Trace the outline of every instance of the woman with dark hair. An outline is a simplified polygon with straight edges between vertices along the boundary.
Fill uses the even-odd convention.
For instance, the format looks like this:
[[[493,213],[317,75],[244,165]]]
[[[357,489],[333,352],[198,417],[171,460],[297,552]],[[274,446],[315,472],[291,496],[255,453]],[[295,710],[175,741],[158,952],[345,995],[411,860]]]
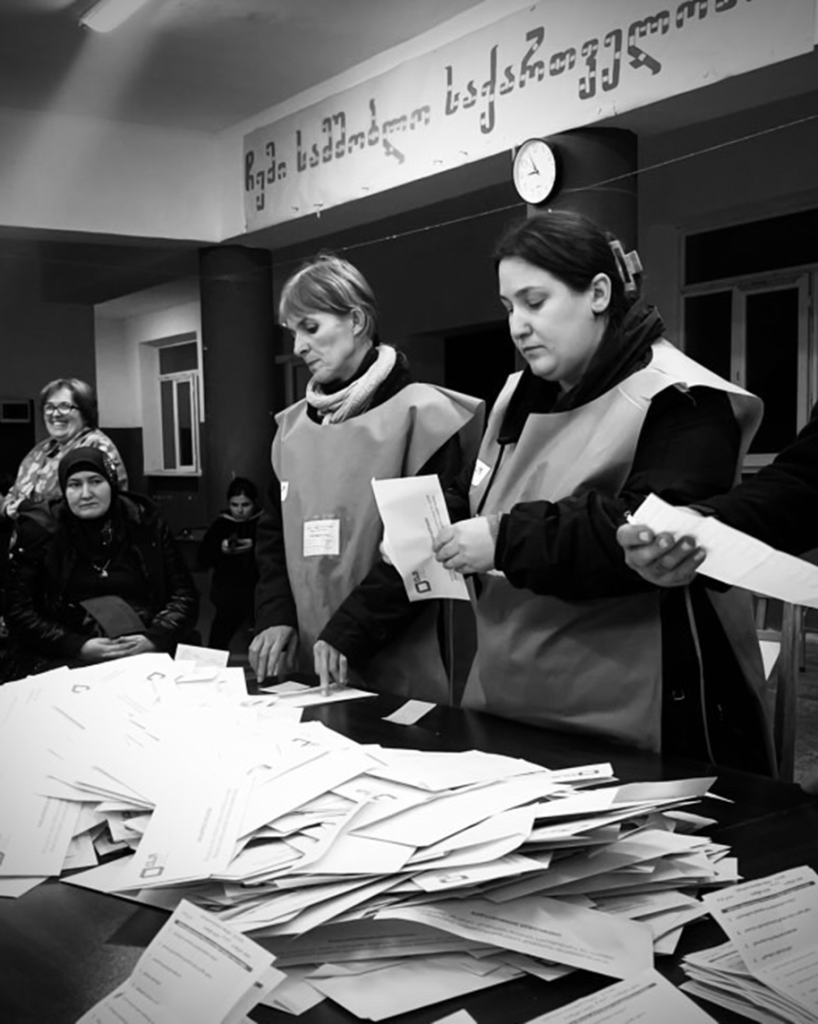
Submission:
[[[500,299],[507,312],[511,337],[528,366],[510,378],[493,408],[472,480],[450,495],[453,519],[471,515],[440,533],[436,557],[449,568],[477,575],[478,652],[462,701],[466,706],[561,730],[593,733],[648,749],[680,753],[744,769],[769,772],[772,764],[770,735],[763,704],[764,679],[749,601],[737,592],[717,594],[695,585],[683,591],[662,593],[627,569],[615,530],[651,491],[674,503],[688,504],[731,488],[761,416],[761,401],[695,363],[663,338],[663,324],[657,310],[640,300],[639,259],[585,217],[566,211],[548,211],[511,228],[496,250]]]
[[[21,462],[15,482],[4,498],[0,500],[0,510],[11,519],[16,518],[21,504],[25,500],[40,502],[59,497],[58,468],[61,458],[69,451],[78,447],[95,447],[104,452],[114,464],[120,488],[128,488],[128,476],[119,452],[113,442],[98,426],[98,406],[93,388],[85,382],[75,378],[58,378],[45,385],[39,394],[39,403],[48,437],[34,446]]]
[[[198,561],[200,569],[213,570],[210,598],[216,612],[211,628],[208,645],[213,648],[227,649],[233,636],[244,623],[251,625],[253,621],[254,593],[258,577],[255,559],[255,539],[259,512],[257,488],[253,482],[243,477],[234,477],[227,488],[227,509],[220,512],[205,534],[198,551]]]
[[[369,687],[447,702],[448,684],[437,633],[438,602],[409,602],[399,573],[379,557],[382,528],[370,480],[437,473],[446,486],[476,453],[482,422],[482,402],[438,387],[413,381],[405,355],[378,341],[376,300],[368,283],[358,269],[338,256],[322,255],[304,265],[286,281],[279,305],[280,321],[293,334],[293,352],[305,362],[312,376],[304,399],[279,414],[272,452],[273,475],[271,489],[257,531],[257,556],[260,578],[256,594],[256,635],[250,646],[250,663],[259,679],[296,667],[317,674],[323,685],[353,680]]]
[[[79,665],[153,651],[174,652],[177,642],[191,635],[198,611],[198,597],[190,574],[169,529],[146,497],[120,493],[115,468],[99,448],[81,447],[66,453],[59,465],[60,499],[38,504],[25,503],[19,512],[3,604],[10,647],[4,673],[6,681],[62,665]]]

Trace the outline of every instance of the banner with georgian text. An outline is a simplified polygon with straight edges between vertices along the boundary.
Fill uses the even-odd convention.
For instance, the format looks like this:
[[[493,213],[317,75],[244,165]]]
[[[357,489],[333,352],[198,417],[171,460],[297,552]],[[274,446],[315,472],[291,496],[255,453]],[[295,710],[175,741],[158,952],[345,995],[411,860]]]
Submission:
[[[684,0],[662,5],[660,0],[545,0],[290,116],[244,136],[243,181],[246,231],[308,215],[513,148],[527,137],[547,135],[593,123],[605,118],[812,50],[817,0]]]

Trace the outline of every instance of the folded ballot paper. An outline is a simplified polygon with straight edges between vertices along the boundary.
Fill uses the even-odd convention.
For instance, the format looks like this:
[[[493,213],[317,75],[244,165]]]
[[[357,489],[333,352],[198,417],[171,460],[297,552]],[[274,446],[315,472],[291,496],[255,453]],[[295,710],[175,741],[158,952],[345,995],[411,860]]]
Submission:
[[[447,569],[434,558],[432,542],[442,528],[451,524],[439,479],[436,475],[421,476],[372,481],[373,492],[384,526],[384,546],[390,559],[401,575],[410,601],[444,598],[469,600],[469,596],[462,574]]]
[[[552,771],[523,759],[478,751],[422,751],[358,743],[316,721],[303,723],[282,698],[252,698],[165,657],[142,656],[111,664],[35,676],[0,687],[0,770],[16,784],[0,790],[0,894],[16,898],[44,878],[59,875],[63,882],[162,908],[175,914],[158,946],[151,944],[134,975],[105,1004],[122,1011],[152,968],[182,936],[195,947],[203,934],[250,966],[233,986],[232,961],[224,965],[223,1016],[246,1013],[252,999],[294,1014],[328,998],[362,1019],[378,1020],[529,975],[547,982],[579,969],[617,981],[637,978],[675,948],[684,926],[717,906],[699,897],[739,881],[738,866],[729,849],[700,833],[712,822],[692,807],[707,798],[713,777],[617,784],[610,763]],[[170,985],[155,1020],[212,1019],[210,1000],[182,1014]],[[98,1006],[86,1020],[131,1019],[106,1017]],[[286,979],[269,975],[271,956]]]
[[[717,947],[687,956],[683,968],[690,979],[681,987],[694,995],[761,1023],[786,1021],[790,1024],[809,1024],[818,1020],[818,876],[811,868],[803,866],[735,886],[719,894],[711,893],[703,901],[731,941]]]
[[[700,516],[687,509],[670,505],[651,493],[631,516],[632,523],[648,526],[655,533],[669,532],[679,536],[691,536],[708,554],[698,568],[699,572],[722,582],[787,602],[818,608],[818,566],[778,550],[709,516]]]

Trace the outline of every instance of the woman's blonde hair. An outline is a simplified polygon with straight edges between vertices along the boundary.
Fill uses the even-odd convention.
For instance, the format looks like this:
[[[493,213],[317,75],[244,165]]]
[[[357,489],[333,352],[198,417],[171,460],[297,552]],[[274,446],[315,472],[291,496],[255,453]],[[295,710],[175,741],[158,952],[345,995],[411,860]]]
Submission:
[[[351,263],[331,254],[320,254],[304,264],[285,282],[279,304],[279,320],[283,324],[292,317],[304,316],[312,312],[332,313],[337,316],[347,316],[357,309],[363,315],[365,335],[377,345],[377,306],[373,291],[363,274]]]

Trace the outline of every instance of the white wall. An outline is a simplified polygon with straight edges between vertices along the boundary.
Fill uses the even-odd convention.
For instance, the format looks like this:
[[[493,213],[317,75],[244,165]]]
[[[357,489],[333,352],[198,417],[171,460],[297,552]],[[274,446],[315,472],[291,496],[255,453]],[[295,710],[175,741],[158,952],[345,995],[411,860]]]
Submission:
[[[218,172],[218,206],[221,213],[220,238],[232,238],[244,233],[243,141],[245,134],[283,118],[389,71],[401,64],[435,50],[531,5],[531,0],[483,0],[483,2],[431,30],[386,51],[278,105],[271,107],[223,132],[219,137]]]
[[[142,427],[145,434],[145,451],[149,448],[149,440],[158,438],[159,408],[154,399],[157,354],[149,343],[181,334],[194,333],[201,346],[201,315],[198,282],[185,281],[144,291],[97,307],[95,345],[101,422],[116,428]],[[204,406],[203,401],[199,410],[203,418]]]
[[[216,137],[202,133],[174,131],[59,114],[46,115],[0,110],[0,224],[38,229],[76,231],[130,236],[215,241],[219,239],[218,186],[218,147]]]
[[[140,406],[140,389],[138,385],[138,364],[136,358],[136,346],[130,344],[127,329],[127,321],[103,316],[97,311],[95,318],[95,340],[98,402],[101,422],[112,428],[128,428],[141,427],[142,421]]]

